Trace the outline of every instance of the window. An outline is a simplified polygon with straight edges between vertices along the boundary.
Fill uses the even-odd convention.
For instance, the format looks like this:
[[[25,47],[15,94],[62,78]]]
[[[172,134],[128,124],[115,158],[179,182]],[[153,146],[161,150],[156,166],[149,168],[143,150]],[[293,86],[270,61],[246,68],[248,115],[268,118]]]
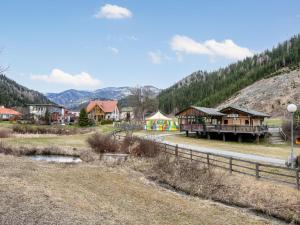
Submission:
[[[249,120],[245,120],[245,125],[249,125]]]
[[[227,125],[228,124],[228,120],[224,120],[224,124]]]

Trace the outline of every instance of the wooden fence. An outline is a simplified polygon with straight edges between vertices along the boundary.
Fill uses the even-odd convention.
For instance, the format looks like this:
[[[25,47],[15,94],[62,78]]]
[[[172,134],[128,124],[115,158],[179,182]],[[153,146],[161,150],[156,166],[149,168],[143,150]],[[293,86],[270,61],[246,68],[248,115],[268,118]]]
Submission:
[[[283,166],[274,165],[255,161],[251,161],[233,157],[231,157],[213,153],[203,152],[196,150],[180,147],[176,145],[167,144],[162,142],[156,142],[160,147],[161,151],[174,156],[179,159],[180,158],[205,164],[205,165],[219,168],[227,170],[231,173],[238,173],[251,176],[256,177],[256,179],[265,179],[286,184],[296,186],[298,190],[300,187],[300,181],[299,177],[300,172],[299,168],[297,169],[290,168]],[[122,140],[125,136],[116,135],[116,140]]]

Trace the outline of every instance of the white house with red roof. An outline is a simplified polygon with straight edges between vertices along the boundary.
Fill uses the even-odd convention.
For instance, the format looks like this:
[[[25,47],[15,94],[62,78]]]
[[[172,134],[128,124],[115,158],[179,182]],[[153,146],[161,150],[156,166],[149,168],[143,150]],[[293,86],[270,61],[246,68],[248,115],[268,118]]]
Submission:
[[[5,106],[0,106],[0,120],[13,120],[17,119],[21,117],[21,113],[12,109],[8,108],[3,107]]]
[[[119,120],[120,116],[120,113],[117,105],[118,103],[118,101],[110,100],[96,100],[90,102],[87,107],[86,110],[90,119],[94,119],[95,121],[108,120],[112,120],[114,121]]]

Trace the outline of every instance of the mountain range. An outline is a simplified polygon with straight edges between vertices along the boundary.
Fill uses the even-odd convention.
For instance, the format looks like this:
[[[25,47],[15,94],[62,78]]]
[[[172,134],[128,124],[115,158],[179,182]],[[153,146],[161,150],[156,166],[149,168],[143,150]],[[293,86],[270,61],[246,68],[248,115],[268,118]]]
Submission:
[[[71,109],[77,109],[80,105],[84,105],[91,100],[98,99],[103,99],[101,100],[108,99],[119,100],[123,99],[127,97],[131,94],[133,87],[107,87],[105,88],[100,89],[93,91],[83,91],[72,89],[68,90],[58,93],[47,93],[46,95],[49,100],[53,102]],[[161,90],[153,86],[145,86],[143,87],[148,88],[155,94],[153,95],[158,95],[160,91]]]

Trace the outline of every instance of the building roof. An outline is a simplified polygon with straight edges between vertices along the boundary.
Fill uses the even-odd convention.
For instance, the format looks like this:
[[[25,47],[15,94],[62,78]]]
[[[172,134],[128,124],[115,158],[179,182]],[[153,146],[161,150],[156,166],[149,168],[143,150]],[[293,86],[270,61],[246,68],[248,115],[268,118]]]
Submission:
[[[96,106],[100,107],[105,113],[110,113],[114,111],[117,106],[118,101],[108,100],[94,100],[96,101],[91,101],[88,105],[86,109],[87,113],[91,112],[94,108]]]
[[[253,116],[264,117],[269,117],[271,116],[265,113],[261,112],[260,112],[253,110],[244,108],[237,106],[229,106],[227,107],[226,107],[220,110],[221,111],[226,110],[224,109],[228,109],[230,108],[235,109],[242,112],[249,114]]]
[[[195,106],[192,106],[188,107],[188,108],[181,111],[176,114],[176,116],[188,109],[192,108],[198,111],[200,111],[207,115],[212,116],[222,116],[226,115],[220,112],[216,109],[215,108],[199,107]]]
[[[3,114],[10,115],[20,116],[21,114],[21,113],[12,109],[3,107],[0,107],[0,114],[3,115]]]
[[[150,120],[166,120],[171,121],[172,119],[164,115],[159,111],[158,110],[155,114],[145,119],[147,120],[145,121]]]

